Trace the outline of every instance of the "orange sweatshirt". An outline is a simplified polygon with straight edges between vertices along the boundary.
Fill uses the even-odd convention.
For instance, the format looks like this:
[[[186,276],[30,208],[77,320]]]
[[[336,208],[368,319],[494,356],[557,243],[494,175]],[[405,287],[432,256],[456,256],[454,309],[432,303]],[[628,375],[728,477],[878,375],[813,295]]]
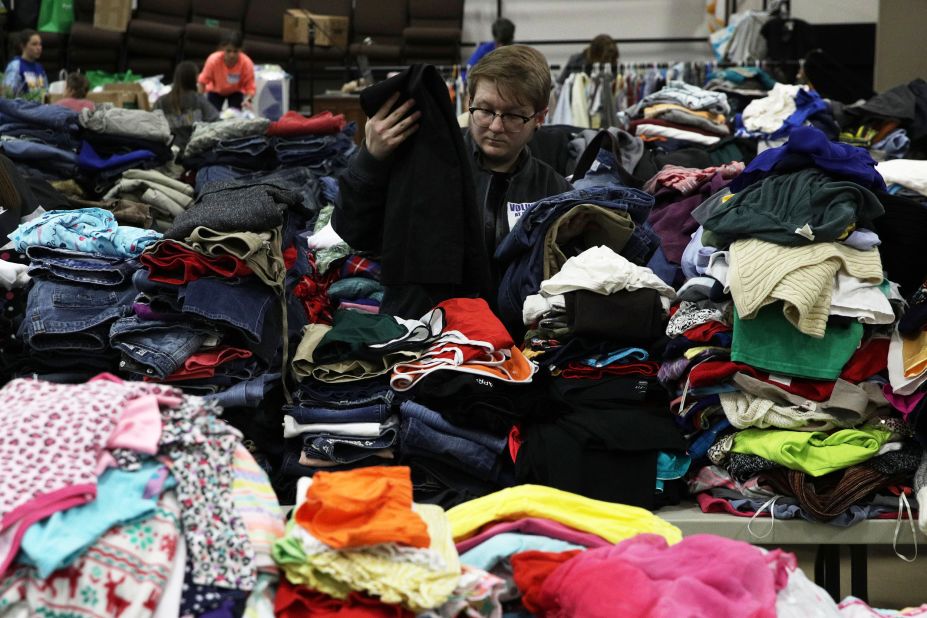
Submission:
[[[255,95],[254,65],[251,59],[243,52],[239,52],[238,61],[232,68],[225,65],[223,51],[216,51],[209,56],[197,81],[205,87],[206,92],[213,92],[225,96],[239,92],[248,96]]]

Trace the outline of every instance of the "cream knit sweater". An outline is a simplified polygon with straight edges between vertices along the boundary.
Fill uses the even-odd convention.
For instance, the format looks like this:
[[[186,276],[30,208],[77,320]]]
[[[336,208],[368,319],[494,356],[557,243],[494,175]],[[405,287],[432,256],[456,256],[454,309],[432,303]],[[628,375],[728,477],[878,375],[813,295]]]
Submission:
[[[763,306],[780,300],[784,301],[784,316],[802,332],[817,339],[824,337],[836,275],[842,269],[850,275],[874,284],[881,283],[883,275],[879,250],[861,251],[840,243],[819,243],[798,247],[788,247],[756,239],[736,240],[730,247],[730,267],[728,283],[736,307],[741,319],[752,319]]]

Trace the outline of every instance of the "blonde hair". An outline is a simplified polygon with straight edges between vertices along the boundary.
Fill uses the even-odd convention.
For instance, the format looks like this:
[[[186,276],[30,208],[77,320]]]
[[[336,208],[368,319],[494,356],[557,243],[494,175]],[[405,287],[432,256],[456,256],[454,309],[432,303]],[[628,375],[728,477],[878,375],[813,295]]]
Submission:
[[[468,90],[471,102],[478,85],[482,81],[492,82],[502,98],[524,105],[530,105],[535,112],[547,108],[551,89],[551,77],[549,65],[545,56],[541,52],[531,47],[517,44],[497,48],[482,58],[468,73]]]

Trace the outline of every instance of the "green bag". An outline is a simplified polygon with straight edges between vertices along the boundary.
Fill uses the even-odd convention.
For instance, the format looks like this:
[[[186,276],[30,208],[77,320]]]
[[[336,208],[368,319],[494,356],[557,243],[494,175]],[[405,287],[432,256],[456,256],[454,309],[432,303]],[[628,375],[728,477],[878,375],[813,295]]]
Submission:
[[[38,20],[38,30],[41,32],[47,32],[68,33],[74,20],[74,13],[73,0],[42,0]]]
[[[135,74],[130,70],[123,73],[110,73],[98,70],[90,70],[85,72],[85,76],[87,77],[91,90],[99,86],[110,83],[136,82],[142,79],[142,75]]]

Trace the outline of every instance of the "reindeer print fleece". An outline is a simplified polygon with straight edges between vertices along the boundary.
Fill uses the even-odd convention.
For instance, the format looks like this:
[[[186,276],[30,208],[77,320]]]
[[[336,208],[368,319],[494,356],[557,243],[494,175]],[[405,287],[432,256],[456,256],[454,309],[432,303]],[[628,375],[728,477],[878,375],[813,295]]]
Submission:
[[[22,615],[51,618],[146,618],[153,615],[171,571],[180,533],[180,506],[171,491],[163,493],[153,516],[149,518],[110,529],[103,537],[72,565],[54,572],[44,580],[37,577],[32,567],[18,566],[0,584],[0,616],[11,610],[15,616],[18,609]]]

